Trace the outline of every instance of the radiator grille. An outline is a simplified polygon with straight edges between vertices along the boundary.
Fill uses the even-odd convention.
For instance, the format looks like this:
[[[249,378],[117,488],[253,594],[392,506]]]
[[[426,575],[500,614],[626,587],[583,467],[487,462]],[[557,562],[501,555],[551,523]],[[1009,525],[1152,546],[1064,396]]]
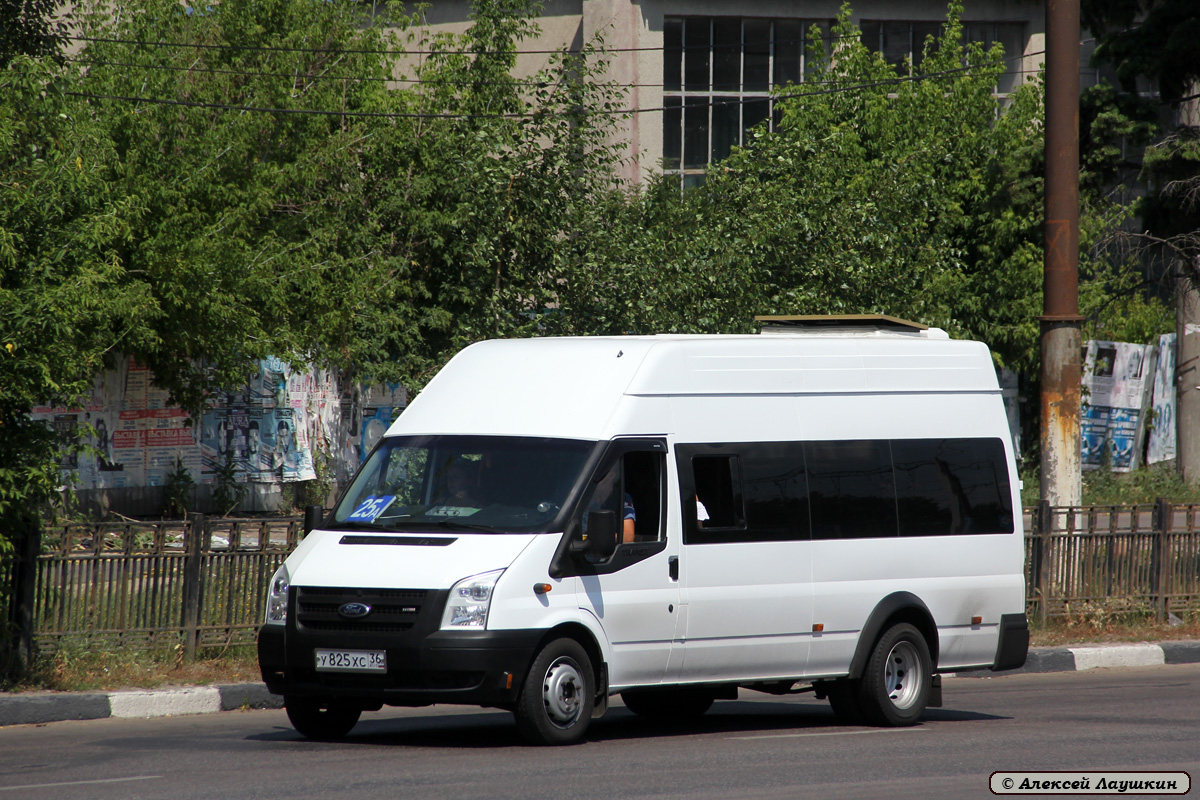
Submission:
[[[318,631],[334,631],[372,633],[401,633],[411,630],[428,610],[427,598],[429,594],[426,590],[313,587],[296,587],[297,628]],[[367,615],[357,618],[345,618],[337,611],[343,604],[352,602],[367,605],[371,610]]]

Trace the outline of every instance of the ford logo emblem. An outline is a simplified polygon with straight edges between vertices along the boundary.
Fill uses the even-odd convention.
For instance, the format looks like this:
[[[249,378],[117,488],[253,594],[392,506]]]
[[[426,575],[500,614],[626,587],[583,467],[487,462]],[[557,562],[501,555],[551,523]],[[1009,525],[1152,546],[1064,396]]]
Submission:
[[[346,618],[355,619],[365,617],[370,613],[371,609],[369,605],[359,602],[349,602],[341,605],[338,609],[338,614]]]

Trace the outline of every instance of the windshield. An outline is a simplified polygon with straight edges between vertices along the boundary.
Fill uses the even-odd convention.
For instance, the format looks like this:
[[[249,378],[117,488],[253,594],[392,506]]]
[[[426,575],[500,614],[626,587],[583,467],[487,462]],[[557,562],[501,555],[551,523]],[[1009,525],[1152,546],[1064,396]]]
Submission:
[[[436,435],[385,438],[365,463],[335,509],[332,529],[406,530],[478,530],[488,532],[535,532],[547,530],[559,513],[596,443],[587,441],[522,437]]]

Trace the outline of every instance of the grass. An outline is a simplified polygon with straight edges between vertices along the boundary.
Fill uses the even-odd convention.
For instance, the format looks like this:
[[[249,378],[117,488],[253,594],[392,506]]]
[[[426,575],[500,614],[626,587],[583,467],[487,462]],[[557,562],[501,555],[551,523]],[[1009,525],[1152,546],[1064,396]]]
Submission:
[[[92,651],[68,644],[55,652],[41,655],[27,675],[19,679],[0,682],[0,691],[102,691],[133,688],[148,689],[169,686],[190,686],[261,681],[255,647],[249,646],[202,651],[193,662],[184,662],[182,645],[170,650],[145,651],[132,649],[120,649],[113,651]]]
[[[1146,504],[1154,503],[1160,496],[1175,504],[1200,503],[1200,483],[1187,483],[1175,469],[1163,464],[1147,466],[1127,473],[1118,473],[1104,468],[1083,473],[1083,498],[1085,504],[1102,505]]]
[[[1127,473],[1115,472],[1107,468],[1085,471],[1082,477],[1082,501],[1084,505],[1146,505],[1155,503],[1158,498],[1162,497],[1175,504],[1200,503],[1200,482],[1189,483],[1168,463],[1142,467]],[[1023,489],[1020,493],[1023,506],[1036,506],[1039,499],[1039,473],[1034,467],[1022,470]]]
[[[1031,621],[1031,646],[1052,646],[1134,642],[1154,642],[1175,640],[1200,639],[1200,613],[1186,614],[1182,619],[1175,617],[1169,622],[1157,623],[1152,615],[1141,609],[1132,609],[1112,603],[1090,603],[1070,610],[1067,616],[1052,618],[1044,625]]]

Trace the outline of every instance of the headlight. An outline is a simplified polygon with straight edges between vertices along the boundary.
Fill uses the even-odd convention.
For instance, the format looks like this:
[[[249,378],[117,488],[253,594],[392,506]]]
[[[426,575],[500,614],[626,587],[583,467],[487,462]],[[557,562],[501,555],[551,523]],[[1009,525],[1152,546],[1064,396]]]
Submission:
[[[286,624],[288,601],[288,592],[290,585],[290,577],[286,566],[281,565],[271,579],[267,600],[265,624]]]
[[[497,570],[464,579],[455,584],[450,591],[441,625],[441,629],[485,629],[494,587],[504,570]]]

